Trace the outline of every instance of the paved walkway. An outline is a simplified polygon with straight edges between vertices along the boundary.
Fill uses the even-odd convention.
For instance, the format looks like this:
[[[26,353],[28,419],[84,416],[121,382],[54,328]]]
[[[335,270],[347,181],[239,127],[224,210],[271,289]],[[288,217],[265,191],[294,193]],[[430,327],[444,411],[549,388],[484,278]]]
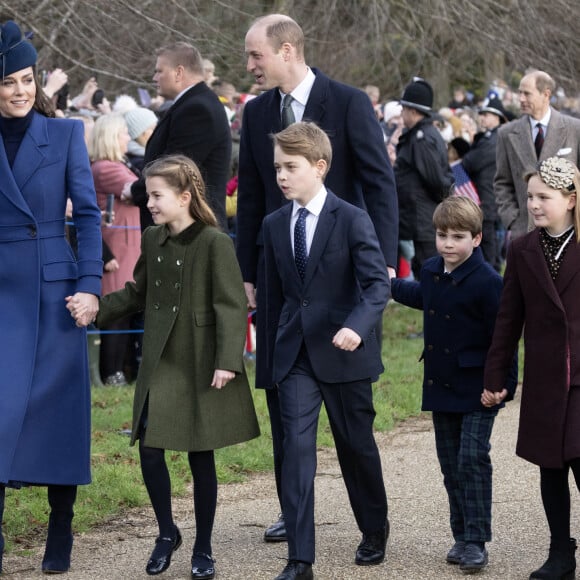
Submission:
[[[319,471],[316,484],[317,560],[314,570],[316,580],[365,580],[390,578],[400,580],[456,579],[464,577],[458,568],[445,563],[445,555],[452,542],[449,531],[447,502],[435,454],[432,428],[429,416],[405,421],[391,433],[378,436],[390,505],[391,532],[386,562],[379,567],[363,568],[353,565],[354,553],[360,537],[351,512],[333,450],[320,450],[319,455]],[[494,541],[489,545],[490,566],[477,576],[491,580],[527,579],[530,572],[545,560],[548,538],[539,495],[538,469],[514,455],[519,403],[512,403],[499,414],[492,439],[494,468]],[[264,529],[276,516],[278,511],[272,475],[266,474],[253,477],[247,483],[221,486],[214,538],[214,551],[218,579],[272,580],[285,565],[286,545],[269,545],[261,541]],[[144,509],[130,512],[95,531],[76,537],[72,569],[64,578],[72,580],[136,580],[148,578],[143,569],[157,534],[151,510]],[[189,578],[190,547],[194,536],[191,501],[187,498],[176,501],[176,518],[184,536],[184,546],[175,553],[170,569],[160,577],[164,580]],[[42,553],[40,548],[32,554],[24,556],[9,555],[5,559],[5,578],[12,580],[43,578],[38,568]],[[580,520],[576,509],[573,515],[573,533],[580,534]],[[577,494],[572,492],[573,503],[578,505]]]

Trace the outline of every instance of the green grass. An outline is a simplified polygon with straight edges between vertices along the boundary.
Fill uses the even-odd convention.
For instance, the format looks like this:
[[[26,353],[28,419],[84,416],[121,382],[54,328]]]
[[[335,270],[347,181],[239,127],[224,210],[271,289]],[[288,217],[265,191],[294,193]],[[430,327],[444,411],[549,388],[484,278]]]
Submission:
[[[140,473],[137,448],[129,446],[129,439],[122,431],[131,427],[133,387],[106,387],[93,389],[93,419],[92,465],[93,483],[88,486],[81,486],[75,510],[75,530],[84,531],[105,521],[126,509],[147,504],[148,500]],[[420,330],[422,313],[391,303],[385,312],[383,330],[383,359],[386,370],[374,387],[374,401],[377,414],[375,425],[378,431],[390,430],[399,421],[420,412],[422,372],[423,368],[418,361],[422,348],[422,339],[408,340],[407,334]],[[19,490],[7,490],[7,495],[4,525],[7,549],[26,549],[42,540],[48,517],[48,508],[45,488],[30,487]],[[272,470],[271,440],[267,410],[263,391],[252,390],[262,436],[250,442],[216,451],[218,478],[221,483],[244,481],[249,473]],[[166,456],[172,480],[174,495],[187,494],[191,478],[186,453],[167,452]],[[320,418],[318,443],[322,446],[332,446],[333,442],[326,414],[323,409]],[[253,364],[249,362],[248,371],[253,382]]]

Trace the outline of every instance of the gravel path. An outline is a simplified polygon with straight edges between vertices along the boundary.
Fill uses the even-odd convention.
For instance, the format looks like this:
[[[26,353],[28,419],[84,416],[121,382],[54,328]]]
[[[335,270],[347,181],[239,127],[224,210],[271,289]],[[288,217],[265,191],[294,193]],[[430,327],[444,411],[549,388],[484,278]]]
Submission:
[[[361,537],[355,525],[333,450],[319,450],[319,469],[316,483],[317,561],[314,568],[316,580],[363,580],[390,578],[401,580],[444,580],[464,577],[458,568],[445,563],[445,555],[451,544],[446,498],[436,458],[430,417],[425,416],[407,421],[390,433],[378,435],[390,507],[391,532],[386,562],[378,567],[362,568],[353,564],[354,552]],[[525,579],[545,560],[548,536],[540,501],[537,469],[514,455],[519,403],[512,403],[498,415],[492,440],[494,469],[494,541],[488,545],[491,565],[477,576],[491,580]],[[285,566],[286,544],[265,544],[262,540],[264,528],[275,519],[278,510],[272,474],[254,476],[246,483],[221,486],[214,538],[217,578],[248,580],[273,579]],[[155,519],[149,509],[131,511],[89,533],[76,536],[71,571],[62,578],[73,580],[136,580],[149,578],[143,570],[156,535]],[[175,554],[170,569],[160,577],[164,580],[189,578],[190,547],[194,536],[192,506],[188,498],[175,501],[176,520],[184,535],[184,545]],[[12,580],[44,578],[39,569],[43,550],[39,548],[25,555],[11,554],[5,557],[5,578]],[[580,535],[580,519],[576,508],[573,514],[573,531]],[[577,496],[574,490],[572,495],[575,505]]]

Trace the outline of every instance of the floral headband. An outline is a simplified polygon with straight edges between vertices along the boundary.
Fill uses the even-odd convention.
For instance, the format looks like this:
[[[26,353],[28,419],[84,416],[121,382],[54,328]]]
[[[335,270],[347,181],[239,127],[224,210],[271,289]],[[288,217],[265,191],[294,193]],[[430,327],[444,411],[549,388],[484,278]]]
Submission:
[[[567,159],[559,157],[551,157],[539,163],[539,175],[543,182],[551,188],[558,190],[566,190],[571,192],[576,190],[576,186],[574,181],[575,173],[575,166]]]

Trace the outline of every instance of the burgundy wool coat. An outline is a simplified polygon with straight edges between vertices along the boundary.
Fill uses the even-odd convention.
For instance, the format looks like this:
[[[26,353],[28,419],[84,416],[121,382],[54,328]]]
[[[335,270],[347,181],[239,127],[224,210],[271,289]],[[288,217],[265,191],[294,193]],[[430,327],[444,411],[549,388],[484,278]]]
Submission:
[[[491,346],[486,361],[484,383],[486,388],[497,392],[505,382],[515,348],[524,328],[524,370],[520,421],[516,452],[521,457],[542,467],[559,468],[564,465],[563,445],[570,386],[580,387],[580,245],[571,240],[565,254],[556,281],[552,280],[540,245],[539,230],[537,229],[512,242],[508,252],[503,291]]]

